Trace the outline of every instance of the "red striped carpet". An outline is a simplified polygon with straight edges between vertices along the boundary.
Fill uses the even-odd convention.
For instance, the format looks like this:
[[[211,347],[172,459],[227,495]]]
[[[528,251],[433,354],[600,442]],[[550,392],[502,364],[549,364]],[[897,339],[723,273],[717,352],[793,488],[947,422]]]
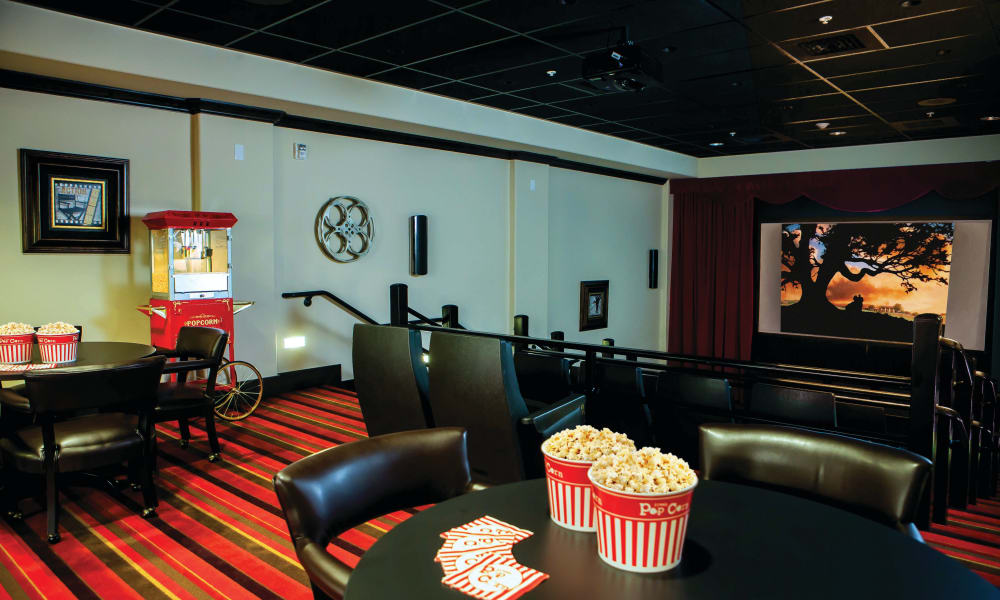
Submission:
[[[130,490],[111,494],[104,490],[73,486],[63,491],[60,524],[62,541],[50,546],[45,540],[45,511],[28,499],[21,503],[26,519],[13,523],[0,519],[0,598],[230,599],[261,598],[273,600],[312,598],[307,579],[297,561],[270,481],[274,473],[290,462],[328,447],[366,437],[356,395],[328,386],[268,398],[253,416],[240,423],[220,423],[218,429],[224,460],[209,464],[204,432],[192,424],[192,447],[183,450],[174,442],[179,436],[175,423],[160,426],[161,454],[157,484],[160,503],[157,517],[146,521],[137,514],[141,495]],[[351,565],[378,537],[413,511],[389,514],[346,533],[331,544],[330,551]]]
[[[251,418],[237,424],[219,423],[224,460],[209,464],[203,431],[192,425],[193,442],[189,449],[180,449],[174,441],[179,437],[175,426],[161,425],[161,465],[157,482],[160,501],[157,517],[146,521],[137,514],[139,495],[131,491],[114,492],[76,487],[65,490],[61,498],[61,542],[51,547],[45,540],[45,515],[43,509],[24,500],[25,520],[13,524],[0,519],[0,600],[41,598],[228,599],[261,598],[269,600],[311,598],[308,582],[296,559],[270,482],[274,473],[288,463],[321,449],[365,437],[365,429],[355,394],[327,386],[268,398]],[[928,543],[1000,587],[1000,500],[983,500],[966,511],[951,511],[948,526],[935,526],[923,535]],[[331,544],[330,551],[349,564],[355,565],[360,555],[391,527],[414,513],[406,510],[376,519],[344,534]]]

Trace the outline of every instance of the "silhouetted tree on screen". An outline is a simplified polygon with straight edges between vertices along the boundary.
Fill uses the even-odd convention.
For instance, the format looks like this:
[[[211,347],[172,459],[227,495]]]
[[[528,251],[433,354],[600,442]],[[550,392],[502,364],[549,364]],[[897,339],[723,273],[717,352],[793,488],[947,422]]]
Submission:
[[[782,289],[787,285],[802,289],[801,300],[795,305],[810,311],[836,309],[826,298],[827,288],[837,272],[850,281],[859,282],[867,276],[889,273],[897,277],[906,293],[916,290],[916,283],[933,281],[948,284],[949,247],[953,237],[953,223],[844,223],[828,225],[808,224],[802,223],[798,232],[782,229]],[[815,240],[819,249],[809,242]]]

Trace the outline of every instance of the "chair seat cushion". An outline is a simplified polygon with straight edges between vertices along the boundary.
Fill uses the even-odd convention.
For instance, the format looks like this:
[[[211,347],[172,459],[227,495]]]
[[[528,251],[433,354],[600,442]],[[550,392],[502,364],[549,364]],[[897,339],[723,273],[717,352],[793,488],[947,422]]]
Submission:
[[[161,412],[190,409],[203,409],[207,403],[204,384],[176,382],[160,383],[157,392],[157,400],[156,411]]]
[[[58,447],[57,462],[59,472],[77,471],[116,463],[142,450],[142,440],[137,432],[137,416],[120,413],[105,413],[79,417],[54,424],[55,440]],[[0,440],[0,448],[6,460],[10,460],[22,471],[41,473],[43,468],[43,444],[41,427],[33,426],[18,430],[9,437]]]

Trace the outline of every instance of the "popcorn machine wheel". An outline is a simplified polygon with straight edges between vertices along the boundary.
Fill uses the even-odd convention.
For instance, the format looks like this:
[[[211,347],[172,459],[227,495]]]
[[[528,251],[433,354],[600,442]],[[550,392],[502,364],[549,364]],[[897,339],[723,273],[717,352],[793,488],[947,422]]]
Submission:
[[[234,315],[251,307],[254,302],[233,302],[231,230],[237,219],[232,213],[189,211],[162,211],[149,214],[142,219],[150,231],[152,296],[148,305],[136,307],[150,318],[151,342],[156,346],[174,350],[180,329],[187,326],[220,328],[228,333],[228,348],[212,384],[206,379],[188,381],[202,384],[213,399],[215,413],[221,420],[234,421],[245,419],[259,406],[263,393],[263,380],[259,371],[249,362],[234,360]]]

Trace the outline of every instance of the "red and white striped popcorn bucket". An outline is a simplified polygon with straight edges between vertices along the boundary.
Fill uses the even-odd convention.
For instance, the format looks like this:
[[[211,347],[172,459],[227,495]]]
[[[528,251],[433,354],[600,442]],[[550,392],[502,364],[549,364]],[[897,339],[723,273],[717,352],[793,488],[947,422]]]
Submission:
[[[27,334],[5,335],[0,335],[0,363],[11,364],[21,364],[30,362],[34,333]]]
[[[594,490],[594,502],[596,509],[598,548],[599,556],[610,565],[623,570],[644,573],[659,572],[671,569],[680,563],[687,527],[692,495],[697,483],[682,491],[665,494],[651,494],[631,493],[610,489],[592,481]]]
[[[43,363],[67,363],[76,361],[79,331],[73,333],[57,334],[37,334],[41,359]]]
[[[552,457],[543,451],[549,498],[550,515],[553,522],[568,529],[579,531],[592,532],[596,530],[591,482],[588,477],[588,472],[593,463],[589,461],[577,461]]]

